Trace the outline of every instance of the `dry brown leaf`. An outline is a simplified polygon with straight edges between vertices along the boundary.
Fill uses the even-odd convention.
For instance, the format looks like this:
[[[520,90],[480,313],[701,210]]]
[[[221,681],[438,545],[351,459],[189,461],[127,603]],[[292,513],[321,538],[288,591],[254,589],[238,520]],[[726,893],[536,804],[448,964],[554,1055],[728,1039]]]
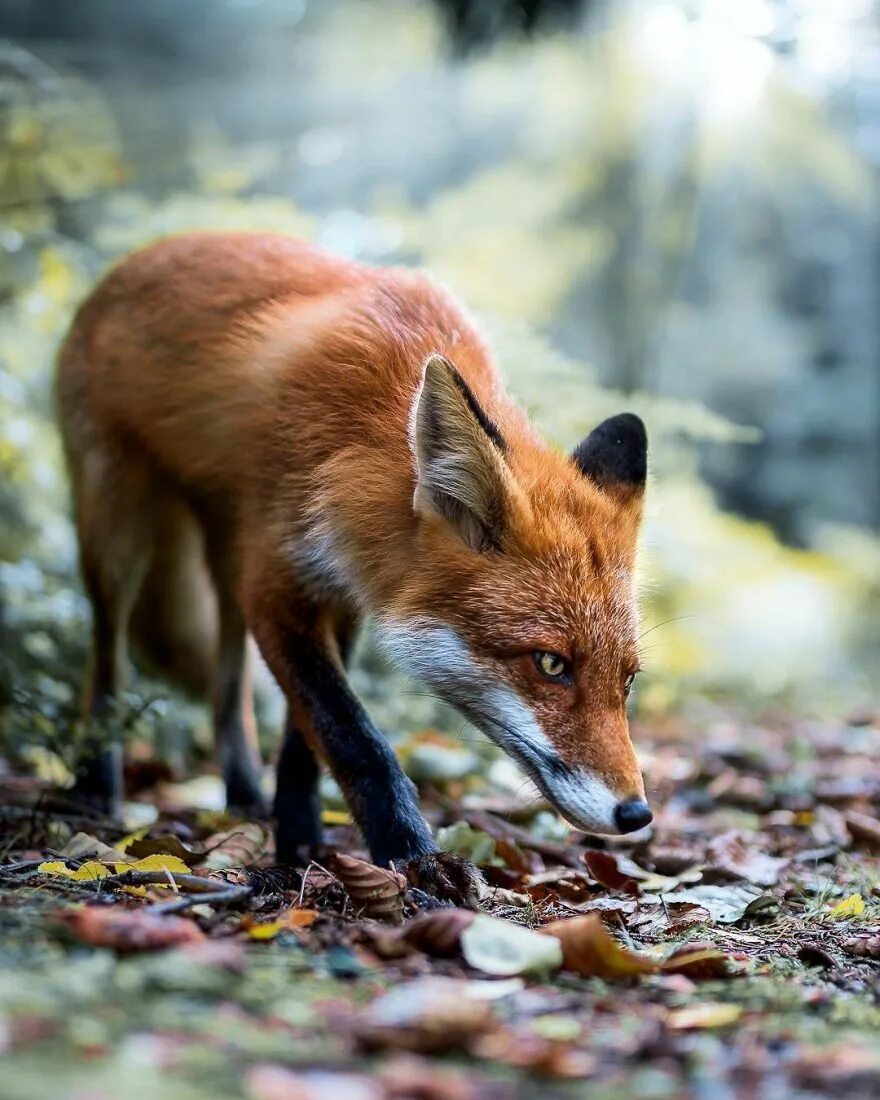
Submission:
[[[757,847],[748,844],[740,833],[731,831],[713,839],[707,847],[707,870],[713,870],[731,878],[744,880],[759,886],[771,886],[778,883],[782,870],[788,865],[789,860],[772,857],[761,851]]]
[[[206,853],[202,851],[196,851],[187,847],[173,833],[152,838],[146,837],[132,840],[125,849],[125,856],[135,859],[141,859],[155,855],[167,855],[174,856],[190,867],[196,866],[206,859]]]
[[[128,853],[106,844],[97,838],[85,832],[77,832],[59,850],[58,854],[68,860],[96,860],[103,863],[112,862],[125,862],[129,857]]]
[[[418,1052],[434,1052],[465,1049],[484,1032],[492,1021],[492,1009],[486,1001],[471,996],[469,990],[472,983],[453,979],[432,977],[419,979],[393,988],[373,1001],[356,1030],[360,1042],[369,1049],[394,1049]]]
[[[612,937],[597,914],[589,914],[567,920],[556,921],[543,927],[539,931],[559,939],[563,950],[563,967],[584,976],[597,977],[612,980],[656,972],[659,966],[654,960],[624,948]]]
[[[568,1044],[510,1028],[500,1028],[489,1033],[478,1043],[475,1052],[478,1056],[519,1069],[527,1069],[541,1077],[552,1079],[582,1079],[591,1075],[595,1069],[595,1060],[592,1055],[574,1048]]]
[[[872,959],[880,959],[880,935],[875,935],[870,935],[852,937],[842,942],[841,947],[846,954],[856,957]]]
[[[583,854],[583,860],[592,877],[604,888],[636,895],[641,893],[641,889],[637,881],[618,867],[618,858],[615,854],[599,850],[586,850]]]
[[[662,962],[661,969],[664,973],[683,974],[692,979],[709,979],[729,976],[738,969],[738,961],[729,955],[720,950],[712,942],[694,942],[679,946]]]
[[[334,858],[332,867],[354,903],[368,916],[394,923],[402,922],[403,906],[407,882],[404,876],[392,870],[379,867],[340,852]]]
[[[111,948],[119,952],[131,952],[156,950],[204,941],[204,934],[196,924],[189,920],[174,916],[156,916],[142,910],[107,907],[88,906],[56,914],[56,918],[79,940],[92,946]]]
[[[422,952],[435,957],[446,958],[455,956],[459,951],[461,935],[470,925],[475,917],[474,911],[461,909],[439,909],[422,915],[408,922],[399,935],[404,942]]]
[[[853,810],[844,814],[845,825],[853,839],[853,841],[870,850],[880,849],[880,821],[870,815]]]
[[[218,833],[208,838],[204,846],[207,853],[202,864],[206,870],[223,870],[246,867],[258,860],[265,850],[269,833],[263,826],[253,822],[245,822],[225,832]]]

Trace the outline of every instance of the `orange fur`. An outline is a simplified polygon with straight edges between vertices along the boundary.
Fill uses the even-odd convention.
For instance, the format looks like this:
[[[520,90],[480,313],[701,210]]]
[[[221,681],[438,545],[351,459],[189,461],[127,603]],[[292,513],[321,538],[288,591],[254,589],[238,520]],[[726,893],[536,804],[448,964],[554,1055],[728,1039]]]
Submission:
[[[642,782],[629,739],[623,683],[639,662],[632,577],[642,495],[606,493],[537,437],[524,414],[507,396],[483,339],[453,298],[420,273],[366,268],[281,236],[243,233],[188,234],[147,247],[115,267],[81,307],[61,354],[59,380],[61,419],[74,485],[84,569],[96,591],[134,566],[145,547],[161,543],[169,502],[184,507],[200,528],[221,603],[234,603],[290,700],[299,699],[286,648],[291,631],[332,632],[369,612],[404,623],[429,619],[447,624],[466,640],[487,676],[501,677],[527,700],[561,759],[599,774],[619,799],[643,798]],[[414,506],[417,468],[410,442],[410,419],[428,357],[439,354],[452,362],[506,442],[503,544],[495,551],[476,553],[440,515]],[[571,688],[541,682],[529,654],[539,648],[570,656],[575,674]],[[127,540],[112,531],[121,516],[133,514]]]

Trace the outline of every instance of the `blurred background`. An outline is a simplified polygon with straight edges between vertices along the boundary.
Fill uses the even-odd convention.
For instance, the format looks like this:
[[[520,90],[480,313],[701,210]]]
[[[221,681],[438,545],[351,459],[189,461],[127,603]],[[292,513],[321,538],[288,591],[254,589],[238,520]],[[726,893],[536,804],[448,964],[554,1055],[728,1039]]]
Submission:
[[[372,0],[0,0],[0,708],[7,747],[38,760],[72,722],[89,636],[50,401],[54,351],[79,299],[114,258],[156,237],[198,227],[266,228],[299,234],[366,263],[424,265],[465,300],[492,338],[511,388],[553,440],[568,448],[605,415],[630,407],[645,416],[652,441],[652,476],[642,564],[646,670],[636,705],[646,724],[684,713],[713,720],[724,711],[850,715],[854,722],[876,708],[880,647],[880,271],[880,4],[869,0]],[[355,677],[385,726],[398,733],[461,724],[386,676],[367,645]],[[139,680],[131,707],[172,743],[179,723],[205,748],[204,716]]]

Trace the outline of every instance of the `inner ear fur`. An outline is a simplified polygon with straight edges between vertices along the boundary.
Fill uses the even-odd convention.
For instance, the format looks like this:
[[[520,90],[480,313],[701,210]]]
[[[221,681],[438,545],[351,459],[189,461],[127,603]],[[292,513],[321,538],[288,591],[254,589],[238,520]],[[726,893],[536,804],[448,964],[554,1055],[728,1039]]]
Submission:
[[[425,363],[424,381],[415,403],[412,426],[412,441],[418,472],[413,506],[418,514],[432,513],[442,517],[468,546],[479,552],[500,549],[504,535],[506,514],[513,489],[512,477],[504,459],[505,444],[501,433],[482,408],[470,388],[450,361],[440,354],[434,354]]]

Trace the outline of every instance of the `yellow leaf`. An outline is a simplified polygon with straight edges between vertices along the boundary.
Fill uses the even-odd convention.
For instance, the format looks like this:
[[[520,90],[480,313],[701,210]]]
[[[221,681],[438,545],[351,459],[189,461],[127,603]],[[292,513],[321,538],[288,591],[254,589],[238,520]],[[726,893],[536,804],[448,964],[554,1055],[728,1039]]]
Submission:
[[[46,861],[37,866],[40,873],[62,876],[77,881],[90,881],[109,876],[111,872],[105,865],[96,861],[88,861],[76,870],[70,868],[62,861]]]
[[[861,894],[856,893],[848,896],[831,908],[829,912],[829,916],[834,919],[847,919],[860,916],[864,913],[865,908],[865,904]]]
[[[732,1004],[712,1003],[703,1003],[671,1011],[666,1018],[667,1026],[674,1030],[686,1030],[716,1028],[726,1026],[737,1021],[741,1015],[743,1010],[741,1006]]]
[[[318,914],[315,910],[294,908],[290,910],[282,917],[274,921],[255,925],[248,930],[248,935],[252,940],[263,941],[274,939],[279,933],[293,929],[309,927],[317,918]]]
[[[156,853],[131,863],[116,863],[116,869],[117,873],[128,871],[140,871],[144,872],[155,871],[166,871],[171,873],[184,874],[190,873],[190,869],[180,857],[167,854]]]
[[[322,811],[321,819],[323,824],[331,826],[352,824],[352,817],[348,812],[338,810],[326,809]]]
[[[137,840],[143,839],[149,831],[149,827],[145,827],[128,834],[115,843],[115,848],[119,851],[126,852],[129,846]]]

